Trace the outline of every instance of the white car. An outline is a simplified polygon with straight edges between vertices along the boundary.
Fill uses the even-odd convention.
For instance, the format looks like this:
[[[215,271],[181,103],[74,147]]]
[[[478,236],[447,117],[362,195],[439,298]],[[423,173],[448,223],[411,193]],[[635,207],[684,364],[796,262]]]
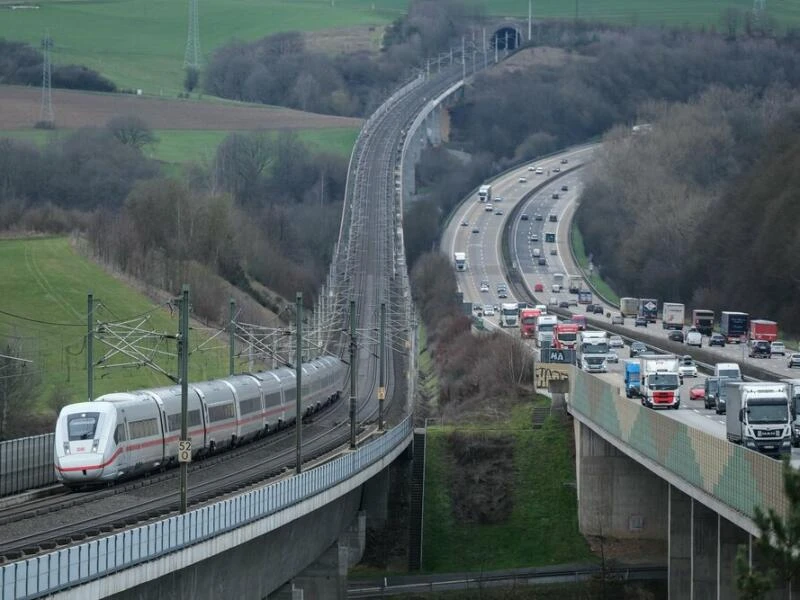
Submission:
[[[609,350],[608,354],[606,359],[608,363],[615,363],[615,364],[619,362],[619,358],[617,352],[613,350]]]
[[[549,305],[554,306],[558,306],[558,298],[556,297],[551,296],[549,300]]]
[[[624,347],[624,343],[621,337],[617,335],[614,335],[609,338],[609,348],[620,348]]]
[[[539,175],[543,174],[543,168],[541,167],[537,167],[535,171],[536,174]]]
[[[771,343],[771,347],[770,351],[771,355],[778,355],[785,356],[786,350],[784,343],[776,341]]]
[[[503,197],[502,196],[498,196],[494,198],[494,202],[497,203],[499,203],[503,201]]]
[[[698,374],[697,367],[692,357],[688,355],[681,357],[678,369],[679,375],[682,377],[697,377]]]
[[[530,235],[529,240],[529,241],[533,242],[537,242],[539,241],[539,237],[538,234],[534,233]]]
[[[527,170],[532,172],[536,170],[536,167],[533,165],[529,165],[531,166],[528,166]]]
[[[480,292],[489,292],[490,290],[490,288],[488,282],[482,282],[480,285]]]
[[[702,347],[702,335],[696,328],[692,327],[687,332],[685,338],[685,343],[689,346],[693,346]]]
[[[518,182],[521,183],[527,183],[527,178],[523,176],[524,177],[519,177]]]
[[[493,316],[495,315],[495,311],[493,305],[488,304],[484,306],[484,310],[483,312],[485,316]]]

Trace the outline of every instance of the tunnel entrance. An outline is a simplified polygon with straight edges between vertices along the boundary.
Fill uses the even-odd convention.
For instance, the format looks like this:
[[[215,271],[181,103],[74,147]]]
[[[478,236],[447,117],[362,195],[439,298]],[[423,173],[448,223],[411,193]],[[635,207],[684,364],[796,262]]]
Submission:
[[[512,27],[503,27],[494,33],[491,39],[492,47],[501,50],[515,50],[520,46],[522,41],[520,32]]]

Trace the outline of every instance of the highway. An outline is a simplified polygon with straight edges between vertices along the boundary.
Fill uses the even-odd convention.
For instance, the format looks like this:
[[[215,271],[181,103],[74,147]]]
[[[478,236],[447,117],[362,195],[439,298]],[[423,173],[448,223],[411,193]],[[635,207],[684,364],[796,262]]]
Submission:
[[[442,248],[452,258],[454,251],[465,251],[467,255],[467,271],[456,273],[459,288],[463,293],[465,302],[472,302],[477,310],[488,304],[495,306],[503,302],[527,301],[527,298],[515,298],[502,261],[502,230],[510,225],[511,254],[514,264],[507,267],[520,269],[526,290],[538,303],[548,304],[552,297],[559,301],[577,298],[566,291],[552,293],[553,273],[579,274],[568,247],[569,224],[583,185],[582,180],[595,147],[583,147],[513,169],[492,182],[492,195],[504,198],[493,207],[502,207],[503,215],[487,211],[476,195],[467,199],[453,214],[442,240]],[[663,414],[718,437],[725,438],[725,416],[704,408],[703,400],[689,401],[689,387],[705,380],[701,372],[697,378],[686,378],[681,388],[681,405],[679,410],[664,410]],[[622,335],[626,342],[647,335],[646,343],[677,354],[694,354],[696,349],[669,341],[660,321],[645,328],[635,327],[633,319],[625,319],[625,326],[611,326],[608,314],[618,314],[618,308],[604,303],[604,315],[590,316],[590,323]],[[709,352],[719,362],[735,362],[752,365],[774,372],[775,378],[800,376],[797,372],[787,368],[787,358],[753,359],[743,356],[745,348],[741,345],[709,348],[704,336],[702,350]],[[609,372],[598,376],[619,388],[621,396],[625,396],[622,378],[622,360],[629,357],[628,346],[616,350],[621,363],[609,365]],[[505,282],[509,288],[509,297],[503,300],[497,296],[497,282]],[[499,317],[484,317],[485,327],[499,328]],[[534,247],[548,260],[546,265],[540,266],[533,256]],[[543,233],[556,232],[556,244],[544,242]],[[800,450],[793,449],[792,464],[800,467]],[[489,291],[480,292],[481,281],[490,281]],[[543,283],[544,293],[532,293],[537,283]],[[532,166],[542,168],[545,173],[538,175],[528,169]],[[570,308],[576,315],[586,310],[583,306]],[[505,330],[512,335],[519,335],[519,329]],[[549,214],[556,214],[557,222],[550,222]],[[537,213],[543,216],[541,222],[535,219]],[[521,214],[528,214],[528,220],[521,220]],[[561,167],[562,173],[552,172]],[[554,246],[557,254],[550,254]]]

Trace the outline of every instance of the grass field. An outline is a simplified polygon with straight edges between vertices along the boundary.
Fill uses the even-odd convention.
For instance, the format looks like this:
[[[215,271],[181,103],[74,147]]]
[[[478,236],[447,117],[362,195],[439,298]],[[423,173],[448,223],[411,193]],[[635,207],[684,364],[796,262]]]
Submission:
[[[577,226],[573,223],[570,233],[571,237],[571,243],[575,257],[585,276],[588,271],[589,261],[585,251],[585,248],[582,236]],[[619,305],[619,296],[596,272],[592,272],[588,278],[593,287],[607,300],[615,304]]]
[[[228,131],[204,130],[155,130],[158,141],[146,148],[147,155],[162,162],[178,164],[212,158],[220,142],[228,135]],[[349,157],[358,134],[357,128],[338,128],[334,129],[320,129],[297,131],[298,138],[315,150],[332,153],[344,157]],[[57,130],[53,132],[32,129],[30,130],[18,130],[0,131],[0,138],[5,137],[27,140],[42,146],[49,140],[70,134],[70,130]]]
[[[54,62],[82,64],[99,71],[124,88],[140,88],[147,94],[173,95],[182,90],[183,73],[182,68],[187,32],[188,2],[149,0],[90,0],[78,2],[47,0],[35,3],[31,0],[0,0],[0,37],[37,44],[48,29],[55,45]],[[205,0],[199,4],[200,44],[204,57],[233,38],[248,41],[282,31],[297,30],[311,32],[355,26],[383,26],[406,11],[407,0],[300,0],[289,2],[278,0]],[[592,2],[561,2],[557,0],[537,0],[534,4],[536,18],[575,18],[576,11],[580,18],[626,23],[707,26],[723,27],[723,12],[730,6],[746,10],[753,8],[751,0],[675,0],[654,3],[650,0],[596,0]],[[781,26],[800,25],[800,3],[785,1],[768,5],[768,15]],[[483,3],[489,15],[525,17],[528,4],[516,0],[488,0]],[[37,5],[37,10],[10,10],[11,5],[25,3]]]
[[[483,525],[458,523],[454,518],[448,484],[450,478],[466,476],[461,473],[452,473],[446,451],[448,429],[429,428],[426,446],[426,464],[423,547],[423,570],[430,572],[476,571],[596,560],[578,529],[574,466],[570,454],[568,430],[554,418],[548,419],[542,429],[534,430],[530,426],[532,405],[528,403],[516,408],[507,423],[493,425],[498,428],[508,427],[507,436],[513,436],[514,449],[513,488],[514,506],[509,519],[504,523]]]
[[[18,240],[0,240],[0,262],[3,266],[3,293],[0,302],[0,337],[20,340],[22,357],[34,361],[33,367],[45,383],[36,402],[39,407],[55,390],[72,402],[86,399],[87,392],[86,346],[87,318],[87,294],[91,289],[95,298],[102,306],[96,309],[96,320],[108,322],[124,320],[147,312],[148,322],[143,329],[176,334],[178,328],[177,311],[172,312],[166,308],[158,308],[142,294],[108,274],[98,266],[80,256],[65,237]],[[94,396],[109,392],[171,384],[167,378],[146,367],[121,369],[95,369]],[[190,379],[196,381],[227,375],[228,362],[227,337],[223,336],[208,344],[209,351],[193,352],[190,359]],[[209,338],[209,333],[194,325],[190,335],[190,351]],[[176,360],[167,356],[156,360],[169,373],[176,373]],[[96,361],[109,350],[108,346],[95,341],[94,356]],[[161,346],[151,345],[153,349],[175,351],[174,341]]]

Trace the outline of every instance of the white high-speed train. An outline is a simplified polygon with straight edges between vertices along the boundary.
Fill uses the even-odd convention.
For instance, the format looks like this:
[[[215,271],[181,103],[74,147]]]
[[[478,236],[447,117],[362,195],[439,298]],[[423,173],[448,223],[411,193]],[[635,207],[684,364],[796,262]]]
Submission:
[[[62,409],[56,425],[54,455],[56,476],[65,486],[78,487],[131,477],[176,462],[181,428],[181,390],[180,385],[104,395],[91,402],[71,404]],[[188,428],[193,457],[205,455],[219,449],[236,445],[293,423],[296,416],[296,377],[294,369],[283,368],[252,374],[239,375],[188,385]],[[346,367],[338,358],[325,356],[302,365],[302,414],[306,416],[339,399]]]

